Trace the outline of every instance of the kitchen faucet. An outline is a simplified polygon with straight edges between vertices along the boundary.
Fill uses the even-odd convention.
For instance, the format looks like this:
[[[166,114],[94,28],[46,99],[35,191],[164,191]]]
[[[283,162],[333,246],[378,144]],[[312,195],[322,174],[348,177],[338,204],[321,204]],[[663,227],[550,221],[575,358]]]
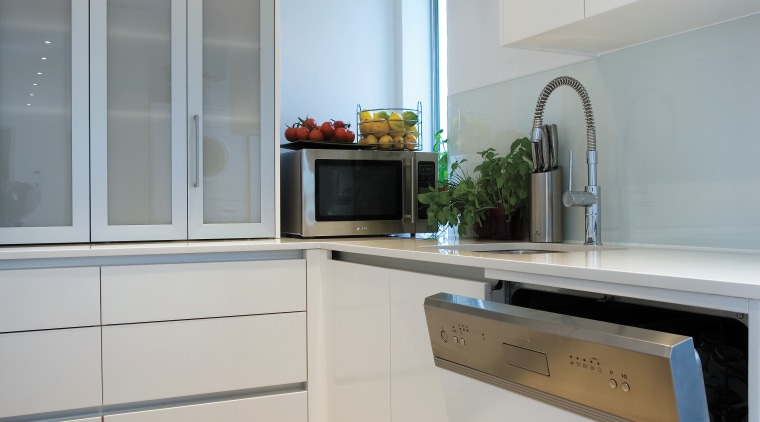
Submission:
[[[563,202],[566,207],[585,207],[585,245],[601,245],[600,230],[600,207],[601,203],[599,186],[597,184],[597,157],[594,120],[590,99],[586,90],[580,82],[569,76],[560,76],[549,82],[544,88],[539,96],[535,110],[533,128],[531,135],[531,141],[534,153],[537,150],[542,138],[543,113],[546,102],[553,91],[560,86],[566,85],[574,89],[581,98],[586,121],[588,181],[585,191],[572,191],[572,151],[570,155],[569,181],[569,190],[563,194]]]

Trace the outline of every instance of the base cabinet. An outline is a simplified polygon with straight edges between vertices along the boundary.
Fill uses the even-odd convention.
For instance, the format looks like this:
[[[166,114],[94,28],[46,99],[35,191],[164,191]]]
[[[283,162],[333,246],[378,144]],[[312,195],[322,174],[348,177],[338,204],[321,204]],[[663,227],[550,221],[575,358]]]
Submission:
[[[377,421],[442,422],[448,420],[443,395],[435,369],[423,307],[425,297],[442,291],[484,299],[490,291],[490,283],[430,275],[340,261],[331,261],[330,282],[326,284],[325,335],[329,338],[327,356],[329,422]]]
[[[171,421],[194,422],[221,421],[230,422],[245,422],[256,420],[271,422],[305,422],[307,418],[307,392],[299,392],[233,400],[143,411],[104,416],[104,422],[167,422]]]
[[[306,323],[305,312],[281,314],[109,326],[103,327],[103,405],[127,403],[306,382]]]
[[[0,334],[0,418],[94,407],[101,406],[101,384],[100,327],[90,327],[57,330],[22,332]]]

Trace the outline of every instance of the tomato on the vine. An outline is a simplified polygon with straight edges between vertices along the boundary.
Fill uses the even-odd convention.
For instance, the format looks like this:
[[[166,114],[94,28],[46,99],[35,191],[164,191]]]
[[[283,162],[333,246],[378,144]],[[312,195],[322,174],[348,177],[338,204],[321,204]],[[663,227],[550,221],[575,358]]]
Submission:
[[[348,138],[347,131],[344,127],[340,127],[340,128],[335,129],[335,137],[336,141],[341,142],[348,142]]]
[[[300,140],[308,140],[309,138],[309,130],[306,126],[302,126],[297,129],[297,139]]]
[[[298,140],[298,136],[297,129],[296,127],[290,127],[290,126],[285,130],[284,135],[287,141],[293,142]]]
[[[320,129],[314,128],[316,129],[312,129],[309,133],[309,140],[312,141],[322,141],[325,139],[323,134]]]
[[[322,133],[324,137],[324,139],[331,139],[334,135],[335,130],[334,129],[333,125],[329,122],[325,121],[319,128],[319,129]]]

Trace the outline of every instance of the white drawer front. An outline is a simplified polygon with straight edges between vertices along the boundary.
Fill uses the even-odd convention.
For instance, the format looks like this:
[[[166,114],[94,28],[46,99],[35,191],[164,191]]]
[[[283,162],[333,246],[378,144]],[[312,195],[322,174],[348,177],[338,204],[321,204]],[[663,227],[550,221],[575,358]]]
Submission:
[[[103,327],[103,398],[106,405],[278,385],[306,381],[306,312],[293,313],[111,326]]]
[[[100,327],[0,334],[0,418],[14,416],[97,406],[101,406],[101,392]]]
[[[102,267],[102,294],[103,324],[112,324],[171,320],[300,311],[304,311],[306,306],[306,279],[305,260],[287,260],[170,264]]]
[[[194,422],[222,421],[227,422],[244,422],[255,421],[278,422],[307,422],[307,392],[299,392],[259,397],[193,405],[120,414],[110,415],[104,418],[104,422],[164,422],[171,421]]]
[[[85,267],[81,268],[66,268],[23,270],[8,270],[0,271],[0,332],[21,331],[71,327],[95,326],[100,324],[100,273],[97,267]]]

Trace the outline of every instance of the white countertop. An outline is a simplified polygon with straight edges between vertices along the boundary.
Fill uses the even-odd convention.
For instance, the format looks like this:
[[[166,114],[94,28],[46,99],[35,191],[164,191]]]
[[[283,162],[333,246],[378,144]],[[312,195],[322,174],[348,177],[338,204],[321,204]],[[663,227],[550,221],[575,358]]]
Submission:
[[[10,260],[58,258],[93,258],[123,256],[248,252],[314,249],[325,249],[384,257],[484,268],[491,271],[586,280],[624,285],[752,299],[760,299],[760,251],[683,249],[667,247],[616,246],[598,248],[592,251],[577,250],[560,253],[518,254],[480,252],[446,249],[450,245],[463,248],[501,243],[467,240],[456,241],[446,245],[436,241],[404,238],[379,237],[371,238],[313,239],[309,240],[281,239],[105,244],[28,246],[0,248],[0,268]],[[551,248],[553,244],[538,244],[520,243],[530,249]],[[568,249],[583,249],[582,245],[568,245]],[[494,246],[514,247],[514,243]]]

